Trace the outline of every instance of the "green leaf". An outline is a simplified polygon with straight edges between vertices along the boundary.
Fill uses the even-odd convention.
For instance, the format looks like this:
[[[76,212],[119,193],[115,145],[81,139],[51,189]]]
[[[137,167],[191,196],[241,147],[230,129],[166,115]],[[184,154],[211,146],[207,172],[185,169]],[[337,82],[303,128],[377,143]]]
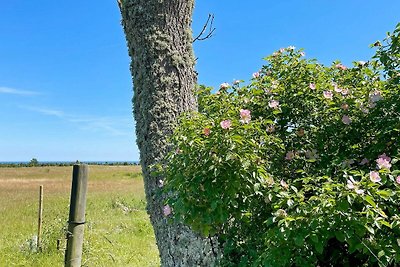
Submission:
[[[303,237],[299,235],[297,235],[294,239],[295,245],[299,246],[297,247],[302,247],[304,244],[304,237]]]
[[[340,231],[336,231],[335,234],[336,239],[341,242],[343,243],[345,240],[345,235],[344,233]]]
[[[367,201],[372,207],[376,208],[376,204],[371,196],[367,195],[364,197],[365,201]]]
[[[319,242],[319,240],[318,235],[314,234],[311,234],[310,237],[313,243],[315,244]]]
[[[376,234],[375,233],[374,229],[370,226],[366,225],[363,226],[372,234]]]
[[[389,191],[385,190],[381,190],[377,191],[378,196],[379,195],[386,200],[390,198],[389,197],[393,194]]]
[[[324,245],[320,242],[316,243],[315,242],[315,246],[314,244],[316,251],[320,254],[322,254],[324,249],[323,246]]]

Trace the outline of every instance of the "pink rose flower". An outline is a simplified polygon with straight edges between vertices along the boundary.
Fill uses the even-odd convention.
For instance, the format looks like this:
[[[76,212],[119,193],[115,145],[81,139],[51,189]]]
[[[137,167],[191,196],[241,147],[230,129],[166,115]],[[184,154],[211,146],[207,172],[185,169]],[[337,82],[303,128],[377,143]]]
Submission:
[[[255,72],[254,74],[253,72],[253,76],[252,74],[253,78],[257,79],[255,78],[259,78],[260,74],[259,72]]]
[[[281,179],[280,184],[283,188],[288,189],[289,186],[288,185],[283,179],[282,181]]]
[[[285,48],[280,48],[279,51],[281,53],[283,53],[285,50]]]
[[[326,99],[332,99],[333,97],[333,93],[330,91],[325,91],[324,90],[323,95]]]
[[[220,124],[223,129],[230,129],[230,128],[232,124],[230,120],[222,120]]]
[[[295,155],[295,152],[294,151],[290,151],[286,153],[285,159],[290,161],[290,160],[294,159]]]
[[[235,85],[236,85],[240,84],[240,80],[236,80],[232,83]]]
[[[279,108],[279,101],[275,100],[270,100],[268,104],[269,107],[275,109]]]
[[[342,89],[341,92],[342,95],[345,96],[349,94],[349,89],[345,88],[346,89]]]
[[[336,85],[334,87],[334,91],[338,93],[341,93],[343,89],[339,87]]]
[[[355,189],[356,188],[355,183],[351,180],[347,180],[347,185],[348,189]]]
[[[360,189],[355,189],[355,192],[360,195],[363,195],[364,194],[364,190]]]
[[[305,55],[305,52],[301,51],[303,52],[300,52],[300,56],[305,57],[306,53]]]
[[[225,90],[223,89],[228,89],[230,87],[229,83],[225,83],[227,82],[223,83],[220,85],[220,89]]]
[[[344,160],[341,164],[342,168],[349,168],[353,167],[350,165],[354,164],[354,160],[352,159],[348,159]]]
[[[375,183],[380,182],[381,180],[379,173],[380,172],[375,171],[371,171],[370,174],[370,180]]]
[[[273,89],[277,89],[279,84],[279,82],[275,80],[273,82],[272,80],[271,88]]]
[[[342,118],[342,122],[347,125],[348,125],[353,121],[346,115],[345,114]]]
[[[250,110],[245,109],[241,109],[240,112],[240,118],[241,118],[240,122],[243,123],[248,124],[250,122],[251,118],[251,114]]]
[[[209,136],[209,135],[211,131],[209,128],[205,128],[203,129],[203,133],[205,136]]]
[[[377,167],[380,169],[388,169],[388,171],[391,167],[391,163],[390,165],[391,158],[389,157],[384,153],[385,154],[380,155],[376,161],[377,163]]]
[[[314,160],[319,158],[319,154],[318,156],[317,151],[316,149],[312,149],[311,151],[309,150],[308,149],[305,153],[306,158]]]
[[[316,84],[314,83],[310,83],[309,86],[310,89],[315,90],[316,88]]]
[[[347,68],[347,67],[340,63],[335,66],[335,67],[341,70],[346,70]]]
[[[381,158],[389,162],[391,161],[391,158],[384,153],[380,155],[379,154],[378,158]]]
[[[375,103],[381,100],[382,100],[381,92],[379,90],[375,90],[369,95],[369,99],[371,103]],[[375,107],[375,106],[376,105],[372,106]]]
[[[172,212],[171,207],[169,205],[165,205],[163,208],[163,212],[164,216],[169,216]]]
[[[396,177],[396,180],[397,184],[400,184],[400,175]]]

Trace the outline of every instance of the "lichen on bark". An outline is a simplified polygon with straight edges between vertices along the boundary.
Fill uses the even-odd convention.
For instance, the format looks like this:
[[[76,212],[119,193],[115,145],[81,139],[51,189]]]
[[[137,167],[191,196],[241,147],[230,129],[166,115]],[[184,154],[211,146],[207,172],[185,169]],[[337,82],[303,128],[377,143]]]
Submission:
[[[155,164],[161,163],[168,149],[167,136],[171,134],[178,117],[183,112],[197,109],[197,103],[194,94],[197,79],[194,69],[195,62],[192,47],[191,19],[194,4],[193,0],[126,0],[119,2],[125,34],[131,59],[131,72],[134,86],[133,108],[136,125],[137,142],[140,152],[140,159],[144,178],[148,212],[154,229],[162,266],[211,266],[215,264],[216,256],[210,239],[201,237],[182,224],[170,223],[164,216],[162,212],[164,198],[156,193],[158,189],[158,181],[163,178],[150,175],[150,167]]]

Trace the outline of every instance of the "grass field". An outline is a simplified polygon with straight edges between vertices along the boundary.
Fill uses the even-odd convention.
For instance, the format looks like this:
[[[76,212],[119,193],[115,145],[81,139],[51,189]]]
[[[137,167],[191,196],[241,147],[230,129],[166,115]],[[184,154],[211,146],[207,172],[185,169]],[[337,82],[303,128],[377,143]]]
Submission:
[[[0,266],[64,266],[65,230],[68,218],[72,167],[24,167],[20,168],[0,168],[0,212],[2,221],[0,232]],[[90,166],[86,213],[85,238],[83,256],[83,266],[159,266],[159,260],[153,232],[146,212],[142,178],[140,174],[140,168],[136,166]],[[43,245],[42,252],[35,252],[34,240],[37,233],[37,221],[39,190],[40,185],[44,185],[43,238]],[[57,250],[57,239],[62,239],[61,249]]]

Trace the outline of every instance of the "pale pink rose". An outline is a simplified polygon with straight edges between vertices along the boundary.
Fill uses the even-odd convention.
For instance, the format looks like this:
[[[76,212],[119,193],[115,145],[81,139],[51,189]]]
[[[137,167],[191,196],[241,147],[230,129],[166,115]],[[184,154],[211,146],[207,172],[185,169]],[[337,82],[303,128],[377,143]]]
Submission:
[[[381,176],[380,178],[379,172],[375,171],[371,171],[370,174],[370,179],[371,181],[377,183],[375,182],[380,182],[381,180]]]
[[[248,124],[250,122],[251,118],[251,114],[250,110],[245,109],[241,109],[240,112],[240,116],[241,120],[240,121],[241,123],[245,123]]]
[[[326,99],[332,99],[333,97],[333,93],[330,91],[325,91],[324,90],[323,95]]]
[[[390,165],[391,158],[387,156],[385,155],[387,154],[383,154],[381,155],[380,155],[376,161],[377,163],[377,167],[380,169],[388,169],[388,171],[391,167],[391,163]]]
[[[355,189],[356,187],[354,181],[350,180],[347,180],[347,185],[348,189]]]
[[[396,177],[396,180],[397,184],[400,184],[400,175]]]
[[[338,93],[341,93],[343,89],[337,86],[337,85],[335,86],[334,87],[334,91]]]
[[[355,192],[360,195],[363,195],[365,191],[361,189],[355,189]]]
[[[271,88],[274,89],[278,88],[279,82],[274,80],[273,82],[272,80],[272,83]]]
[[[350,118],[346,115],[345,114],[342,118],[342,122],[347,125],[348,125],[352,122],[351,118]]]
[[[163,208],[163,212],[164,216],[169,216],[172,212],[171,207],[169,205],[165,205]]]
[[[295,157],[295,152],[294,151],[290,151],[286,153],[285,159],[290,161],[291,160]]]
[[[341,164],[342,168],[349,168],[353,167],[350,165],[354,164],[354,160],[352,159],[348,159],[344,160]]]
[[[349,109],[349,105],[347,103],[343,103],[341,106],[342,109],[344,110],[348,110]]]
[[[375,103],[381,100],[382,100],[381,92],[378,90],[374,90],[371,94],[370,92],[369,99],[371,103]],[[375,107],[375,106],[376,105],[372,106]]]
[[[164,186],[164,181],[163,180],[159,180],[159,184],[158,187],[161,188]]]
[[[318,153],[317,155],[317,150],[315,149],[310,150],[312,151],[308,150],[305,153],[306,158],[311,159],[318,159],[319,157]]]
[[[272,55],[274,57],[276,57],[280,54],[278,52],[274,52]]]
[[[335,67],[342,70],[346,70],[347,68],[347,67],[340,63],[335,66]]]
[[[273,124],[269,125],[268,125],[266,129],[267,132],[271,133],[275,132],[275,125]]]
[[[300,52],[300,56],[305,57],[306,53],[305,55],[305,52],[301,51],[303,52]]]
[[[288,49],[286,50],[295,50],[295,46],[290,46],[286,48]]]
[[[349,89],[345,88],[346,89],[342,89],[341,92],[342,95],[345,96],[349,94]]]
[[[391,161],[391,158],[390,157],[385,154],[387,153],[384,153],[380,155],[379,154],[378,158],[381,158],[389,162]]]
[[[230,120],[222,120],[220,124],[223,129],[230,129],[230,128],[232,124]]]
[[[360,161],[360,165],[364,165],[369,163],[369,160],[367,158],[363,158],[361,162]]]
[[[253,78],[257,79],[255,78],[259,78],[260,74],[259,72],[255,72],[254,74],[253,72],[253,76],[252,74]]]
[[[316,84],[314,83],[310,83],[309,86],[310,89],[315,90],[316,88]]]
[[[203,129],[203,133],[205,136],[209,136],[209,135],[211,132],[210,128],[205,128]]]
[[[282,181],[281,179],[280,184],[283,188],[288,189],[289,186],[288,185],[283,179]]]
[[[287,216],[287,212],[286,211],[282,209],[278,209],[275,213],[275,216],[279,218],[285,217]]]
[[[275,100],[270,100],[268,104],[269,107],[275,109],[279,108],[279,101]]]
[[[285,50],[285,48],[280,48],[279,51],[281,53],[283,53]]]
[[[236,80],[232,83],[235,85],[236,85],[240,84],[240,80]]]
[[[228,89],[230,87],[229,83],[225,83],[227,82],[223,83],[220,85],[220,89],[225,90],[223,89]]]

